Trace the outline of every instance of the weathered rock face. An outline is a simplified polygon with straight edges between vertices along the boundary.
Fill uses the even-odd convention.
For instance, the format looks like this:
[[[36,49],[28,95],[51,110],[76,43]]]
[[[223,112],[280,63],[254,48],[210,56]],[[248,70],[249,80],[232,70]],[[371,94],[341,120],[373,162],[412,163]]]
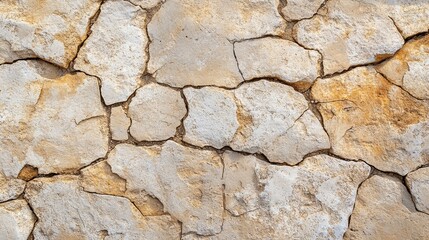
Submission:
[[[357,0],[332,0],[327,2],[319,14],[310,19],[298,22],[295,26],[295,37],[298,42],[307,48],[319,50],[323,56],[324,73],[329,74],[345,70],[352,66],[365,64],[381,60],[394,53],[403,46],[404,40],[391,19],[387,16],[381,15],[379,11],[374,11],[375,6],[371,4],[367,4]]]
[[[177,127],[181,124],[181,119],[186,115],[186,105],[180,94],[180,92],[154,83],[151,83],[138,89],[129,106],[129,110],[128,112],[132,122],[130,129],[130,133],[137,141],[158,141],[165,140],[175,135]]]
[[[150,57],[148,65],[148,71],[156,76],[156,81],[177,87],[182,87],[188,85],[200,86],[205,85],[211,85],[229,87],[236,87],[243,79],[239,72],[234,55],[232,41],[263,36],[271,34],[276,35],[282,33],[285,23],[277,10],[279,0],[258,0],[250,2],[246,0],[231,1],[213,0],[172,0],[164,3],[148,25],[148,33],[152,42],[149,47]]]
[[[3,202],[18,198],[18,196],[22,194],[24,192],[25,186],[25,181],[18,179],[10,178],[6,178],[0,175],[0,202]]]
[[[31,0],[17,1],[7,0],[0,2],[0,63],[11,62],[18,59],[37,57],[66,68],[76,55],[78,50],[78,46],[85,40],[90,23],[90,19],[95,15],[102,0],[82,0],[72,1],[50,0]]]
[[[225,184],[225,208],[229,213],[225,219],[222,232],[214,239],[301,239],[305,238],[314,239],[341,239],[347,228],[349,215],[351,214],[358,185],[368,177],[371,168],[363,163],[347,162],[324,155],[319,155],[305,159],[298,167],[274,166],[261,161],[252,156],[245,156],[231,152],[227,152],[223,155],[225,166],[224,180]]]
[[[6,239],[27,240],[31,234],[35,221],[36,223],[36,218],[28,205],[25,200],[14,200],[4,203],[0,203],[0,223],[1,225],[0,230],[0,234],[1,238]]]
[[[317,11],[325,1],[323,0],[288,0],[282,10],[282,13],[286,19],[287,20],[291,21],[295,20],[299,20],[307,18],[311,18],[312,16],[316,14]]]
[[[422,165],[428,162],[429,147],[428,143],[429,123],[428,118],[429,106],[427,102],[417,100],[398,87],[390,83],[372,68],[368,67],[359,67],[348,72],[334,77],[316,80],[311,92],[314,99],[319,102],[318,107],[323,117],[324,125],[329,135],[334,153],[348,159],[363,160],[381,170],[395,172],[404,175]]]
[[[295,164],[301,161],[306,154],[319,150],[329,148],[329,140],[316,116],[308,108],[308,104],[303,95],[295,91],[291,87],[281,84],[263,80],[255,82],[246,83],[235,90],[231,91],[210,87],[199,89],[187,88],[184,92],[189,108],[188,117],[184,120],[185,132],[184,140],[198,146],[212,146],[218,148],[229,146],[236,150],[254,153],[264,153],[271,162]],[[272,101],[277,104],[271,105]]]
[[[429,221],[429,216],[423,213],[417,212],[410,196],[405,187],[398,179],[382,176],[373,176],[362,184],[361,188],[359,189],[354,211],[351,217],[350,226],[345,235],[345,239],[391,239],[395,240],[406,239],[426,239],[429,235],[429,229],[426,227]]]
[[[50,178],[41,178],[30,182],[26,192],[25,197],[29,202],[39,220],[36,224],[35,228],[33,232],[35,239],[97,239],[101,237],[108,237],[114,239],[122,238],[129,239],[175,239],[179,237],[180,231],[180,225],[168,215],[148,217],[143,217],[130,201],[125,198],[113,196],[89,193],[81,190],[79,186],[78,177],[72,176],[59,176]]]
[[[406,182],[410,190],[415,203],[416,207],[418,210],[426,213],[429,214],[429,168],[425,167],[417,170],[408,174],[406,178]]]
[[[141,8],[148,9],[155,7],[163,1],[166,1],[164,0],[130,0],[130,2],[141,7]]]
[[[420,99],[429,99],[429,73],[427,69],[429,65],[429,34],[422,37],[408,42],[400,49],[394,57],[376,67],[377,71],[381,73],[390,81],[396,85],[400,86],[413,96]]]
[[[139,147],[127,144],[121,144],[116,146],[109,156],[107,161],[112,168],[113,173],[117,174],[127,182],[127,189],[131,191],[138,191],[142,190],[159,199],[163,205],[165,210],[182,222],[182,233],[195,232],[202,235],[210,235],[218,233],[221,231],[223,209],[222,184],[222,165],[220,157],[214,152],[203,150],[197,150],[190,148],[184,147],[172,141],[168,141],[161,146],[145,147]]]
[[[130,118],[128,118],[124,110],[121,106],[119,106],[111,108],[110,123],[110,130],[112,134],[112,139],[115,140],[121,141],[129,139],[128,138],[128,129],[131,123],[131,122]]]
[[[237,59],[238,65],[242,73],[245,80],[255,79],[253,78],[273,77],[294,85],[297,89],[306,90],[319,75],[321,57],[318,51],[306,50],[294,42],[277,38],[270,38],[264,38],[252,40],[248,40],[236,43],[234,49]]]
[[[75,170],[105,155],[107,151],[108,133],[106,114],[101,102],[97,80],[82,73],[70,74],[62,74],[60,70],[50,65],[36,61],[19,61],[13,64],[0,66],[0,98],[2,102],[0,106],[1,111],[0,126],[0,171],[6,176],[17,176],[21,169],[27,164],[38,168],[40,173],[44,174]]]
[[[145,49],[148,41],[145,28],[146,20],[146,13],[140,8],[126,1],[108,1],[101,8],[100,15],[91,29],[92,33],[86,41],[80,51],[74,67],[89,74],[97,76],[101,79],[102,85],[101,91],[103,99],[107,105],[119,102],[126,101],[131,94],[137,89],[140,83],[140,78],[146,67],[147,56]]]

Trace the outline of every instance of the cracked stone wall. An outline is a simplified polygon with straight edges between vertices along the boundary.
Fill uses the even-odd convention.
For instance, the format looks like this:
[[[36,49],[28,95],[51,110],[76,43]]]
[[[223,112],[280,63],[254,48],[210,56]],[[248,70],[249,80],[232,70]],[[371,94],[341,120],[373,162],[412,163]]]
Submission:
[[[429,239],[429,73],[429,0],[72,0],[0,0],[0,240],[52,239],[56,240],[99,239],[181,239],[186,240],[267,239]]]

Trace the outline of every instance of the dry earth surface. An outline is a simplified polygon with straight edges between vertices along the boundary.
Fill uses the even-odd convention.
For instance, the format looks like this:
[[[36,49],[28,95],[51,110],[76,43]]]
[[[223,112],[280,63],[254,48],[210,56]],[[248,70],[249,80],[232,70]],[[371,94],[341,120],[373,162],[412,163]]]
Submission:
[[[429,70],[429,0],[40,0],[1,0],[0,5],[0,240],[161,239],[207,240],[246,239],[371,239],[416,240],[429,239]]]

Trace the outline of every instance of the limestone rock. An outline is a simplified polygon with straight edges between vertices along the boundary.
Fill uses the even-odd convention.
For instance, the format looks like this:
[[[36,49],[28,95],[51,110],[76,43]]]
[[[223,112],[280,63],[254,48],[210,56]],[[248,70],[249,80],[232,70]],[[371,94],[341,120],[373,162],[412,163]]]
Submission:
[[[4,202],[10,200],[15,199],[24,192],[25,186],[26,185],[25,181],[24,181],[20,179],[10,178],[6,178],[0,175],[0,202]]]
[[[79,183],[85,191],[102,194],[106,194],[125,197],[134,203],[134,204],[144,216],[160,215],[164,214],[162,203],[158,200],[152,197],[144,191],[129,191],[126,187],[126,181],[116,174],[112,172],[110,165],[105,161],[101,161],[82,170]]]
[[[160,3],[166,0],[130,0],[130,2],[141,7],[145,9],[149,9],[155,7]]]
[[[182,222],[182,233],[194,232],[201,235],[211,235],[221,232],[223,207],[222,184],[222,165],[220,157],[214,152],[203,150],[198,150],[184,147],[172,141],[168,141],[161,146],[143,147],[139,147],[127,144],[122,144],[118,145],[110,153],[107,161],[112,166],[112,171],[127,180],[127,190],[143,190],[155,197],[159,199],[164,206],[165,211]]]
[[[414,200],[416,207],[418,210],[426,213],[429,214],[429,168],[425,167],[417,170],[408,174],[406,178],[406,182],[411,192],[411,194]]]
[[[0,165],[0,171],[7,177],[16,177],[26,164],[38,168],[40,174],[55,173],[75,170],[105,155],[108,148],[108,131],[106,113],[101,103],[97,79],[87,76],[83,73],[69,74],[64,74],[58,69],[48,64],[37,61],[19,61],[15,63],[0,66],[0,113]]]
[[[175,135],[176,129],[181,123],[181,120],[187,112],[185,103],[179,92],[170,88],[153,83],[150,83],[137,90],[135,97],[133,97],[129,106],[128,114],[132,121],[130,132],[135,139],[139,141],[158,141],[165,140]]]
[[[306,90],[319,75],[321,56],[317,51],[307,50],[303,48],[294,42],[278,38],[267,37],[263,38],[238,42],[234,46],[234,48],[239,67],[245,80],[249,80],[254,78],[273,77],[294,85],[301,90]]]
[[[427,239],[429,235],[429,229],[426,227],[429,222],[429,216],[423,213],[417,212],[414,207],[411,197],[404,186],[399,180],[388,177],[384,177],[376,175],[364,182],[359,189],[354,210],[351,219],[349,228],[345,235],[345,239],[390,239],[394,240],[407,239]]]
[[[24,1],[0,1],[0,44],[0,64],[6,62],[11,62],[18,59],[37,57],[66,68],[73,59],[77,53],[79,45],[85,40],[91,17],[95,15],[102,0],[79,0],[75,1],[47,0],[42,1],[36,0],[26,0]]]
[[[110,128],[112,135],[112,139],[115,140],[119,141],[123,141],[128,139],[128,129],[131,123],[131,121],[127,116],[124,110],[121,106],[116,106],[118,107],[114,107],[111,109],[110,124]]]
[[[404,41],[391,19],[387,16],[383,15],[378,11],[374,11],[376,6],[356,0],[333,0],[327,2],[322,9],[322,13],[317,15],[310,19],[301,21],[296,24],[294,30],[296,40],[306,48],[318,50],[323,56],[324,74],[330,74],[348,69],[349,67],[379,61],[393,54],[402,47]]]
[[[305,18],[309,18],[313,16],[325,1],[323,0],[289,0],[286,2],[286,6],[282,9],[282,12],[286,19],[290,21],[296,20],[300,20]]]
[[[126,101],[131,94],[138,88],[140,82],[140,78],[143,74],[146,67],[147,55],[145,51],[148,40],[145,29],[146,19],[146,13],[140,8],[126,1],[107,1],[101,8],[101,12],[97,20],[91,29],[92,33],[86,41],[80,51],[74,67],[87,73],[93,75],[98,76],[102,82],[102,86],[101,90],[104,101],[108,105],[119,102]]]
[[[183,140],[196,146],[212,146],[219,149],[225,146],[229,145],[239,127],[239,123],[237,115],[237,106],[235,101],[235,97],[232,91],[225,90],[220,88],[212,87],[206,87],[199,89],[191,88],[187,88],[184,90],[184,94],[188,103],[188,116],[184,119],[185,134]]]
[[[429,72],[427,71],[429,64],[429,35],[408,41],[403,48],[398,51],[395,56],[383,63],[377,66],[377,70],[385,76],[390,81],[396,85],[400,86],[412,95],[420,99],[429,99]]]
[[[39,178],[30,182],[26,190],[25,197],[28,200],[39,220],[36,224],[34,231],[34,235],[35,239],[97,239],[107,232],[107,236],[111,239],[178,239],[180,232],[180,225],[168,215],[158,216],[144,217],[130,201],[125,198],[107,195],[102,195],[90,193],[81,190],[77,176],[57,176],[50,178]]]
[[[427,157],[429,153],[429,121],[428,117],[429,103],[417,100],[398,87],[391,84],[372,68],[368,67],[359,67],[348,72],[334,77],[317,80],[313,86],[311,94],[315,100],[319,102],[318,108],[322,115],[324,124],[330,138],[333,153],[348,159],[363,160],[381,170],[395,172],[404,175],[429,161]]]
[[[31,233],[36,219],[30,208],[25,200],[14,200],[4,203],[0,203],[0,235],[2,239],[27,240]]]
[[[175,87],[211,85],[229,87],[234,87],[244,80],[239,72],[233,51],[233,41],[269,35],[277,35],[282,33],[285,23],[277,10],[279,0],[259,0],[253,1],[241,0],[233,1],[213,0],[173,0],[165,2],[154,16],[148,26],[149,36],[152,42],[149,47],[150,57],[147,70],[155,76],[158,82],[168,84]]]
[[[370,167],[362,162],[351,162],[339,160],[325,155],[319,155],[307,158],[298,166],[291,167],[287,166],[274,166],[261,161],[252,156],[244,156],[238,153],[226,152],[223,156],[225,167],[224,179],[226,208],[231,214],[227,214],[223,226],[223,231],[213,239],[341,239],[348,226],[348,218],[352,212],[358,185],[369,176]]]
[[[186,89],[185,93],[189,106],[189,113],[185,121],[185,132],[184,140],[200,147],[208,145],[218,148],[225,146],[230,146],[235,150],[253,153],[264,153],[271,162],[295,164],[301,161],[306,154],[322,149],[330,148],[329,140],[316,116],[308,108],[308,104],[303,95],[293,90],[293,88],[282,84],[263,80],[244,84],[237,89],[229,91],[207,87],[200,89]]]

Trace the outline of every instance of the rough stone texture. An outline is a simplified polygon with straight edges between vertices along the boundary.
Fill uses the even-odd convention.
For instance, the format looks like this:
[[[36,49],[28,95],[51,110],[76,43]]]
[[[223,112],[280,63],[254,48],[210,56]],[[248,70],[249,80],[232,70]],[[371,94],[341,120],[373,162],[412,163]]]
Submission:
[[[78,50],[78,46],[86,39],[88,29],[91,17],[95,15],[102,0],[79,0],[73,1],[51,0],[27,0],[21,1],[5,0],[0,2],[0,64],[6,62],[11,62],[18,59],[38,57],[66,68],[76,55]]]
[[[236,150],[254,153],[263,153],[272,162],[295,164],[301,161],[306,154],[330,147],[328,137],[317,118],[308,108],[308,104],[303,95],[295,91],[291,87],[278,83],[263,80],[244,84],[234,91],[230,91],[209,87],[198,89],[188,89],[184,91],[189,107],[188,117],[184,120],[185,132],[184,140],[198,146],[205,146],[209,145],[218,148],[229,146]]]
[[[98,158],[104,157],[107,151],[108,133],[106,114],[101,102],[97,80],[82,73],[70,74],[61,74],[60,70],[50,65],[36,61],[19,61],[13,64],[0,66],[0,107],[1,111],[0,122],[0,171],[6,176],[17,176],[22,168],[27,164],[38,168],[39,172],[43,174],[75,170],[90,163]]]
[[[157,81],[177,87],[182,87],[188,85],[200,86],[205,85],[211,85],[229,87],[234,87],[243,81],[238,69],[234,54],[232,41],[263,36],[270,34],[277,35],[282,33],[285,23],[277,10],[279,0],[258,0],[254,1],[240,0],[234,1],[212,0],[172,0],[165,2],[154,16],[148,26],[149,36],[152,42],[149,47],[150,57],[148,65],[148,71],[156,76]]]
[[[0,235],[2,239],[27,240],[32,232],[33,226],[36,221],[35,217],[25,200],[15,200],[3,203],[0,203]]]
[[[174,239],[179,237],[180,231],[180,225],[168,215],[148,217],[144,217],[130,201],[125,198],[107,195],[101,195],[86,192],[80,189],[77,176],[58,176],[50,178],[41,178],[30,182],[26,192],[25,197],[29,202],[39,220],[36,224],[34,231],[33,231],[35,239],[97,239],[103,236],[113,239]]]
[[[392,21],[388,16],[380,15],[380,11],[374,11],[375,7],[371,4],[366,4],[361,1],[355,0],[332,0],[327,2],[319,14],[310,19],[298,22],[294,27],[295,37],[300,44],[307,48],[319,50],[323,56],[324,75],[342,71],[347,69],[351,66],[361,65],[381,60],[393,54],[402,47],[404,40]]]
[[[166,1],[164,0],[130,0],[130,2],[141,7],[145,9],[149,9],[155,7],[162,2]]]
[[[100,15],[91,29],[92,33],[86,41],[80,51],[74,67],[89,74],[97,76],[101,79],[102,85],[101,91],[104,100],[107,105],[119,102],[126,101],[131,94],[138,88],[140,82],[140,78],[146,67],[147,55],[145,51],[148,40],[145,29],[146,19],[146,13],[140,8],[126,1],[109,1],[102,5]]]
[[[384,176],[373,176],[362,184],[359,190],[354,210],[351,218],[349,230],[346,232],[345,239],[390,239],[394,240],[407,239],[426,239],[429,235],[429,229],[426,227],[429,222],[429,215],[422,213],[416,211],[410,195],[405,187],[399,180]]]
[[[179,92],[170,88],[153,83],[150,83],[137,90],[135,97],[133,97],[129,106],[128,114],[132,121],[130,132],[135,139],[139,141],[156,141],[165,140],[175,135],[176,129],[181,123],[181,119],[186,115],[186,105]]]
[[[420,38],[411,40],[404,45],[404,47],[397,52],[394,57],[376,67],[376,69],[386,77],[390,81],[396,85],[400,86],[409,93],[415,97],[421,99],[429,99],[429,73],[427,70],[429,66],[429,35],[426,35]]]
[[[0,202],[4,202],[10,200],[15,199],[24,192],[25,186],[25,181],[18,179],[10,178],[6,178],[0,175]]]
[[[237,59],[238,65],[242,73],[245,80],[255,79],[253,78],[273,77],[292,84],[301,90],[306,90],[319,75],[321,56],[317,51],[307,50],[301,47],[294,42],[278,38],[269,37],[252,40],[248,40],[236,43],[234,49]]]
[[[121,106],[116,106],[118,107],[114,107],[111,109],[110,122],[110,130],[112,135],[112,139],[114,140],[123,141],[128,139],[128,129],[130,126],[131,122],[130,118],[128,118],[124,110]]]
[[[136,191],[143,190],[159,199],[163,205],[165,210],[182,223],[182,233],[194,232],[203,235],[211,235],[221,232],[223,206],[222,185],[222,165],[220,157],[214,152],[203,150],[198,150],[182,146],[172,141],[168,141],[161,146],[143,147],[139,147],[127,144],[121,144],[116,146],[114,150],[110,153],[107,161],[112,166],[112,171],[127,180],[127,189]]]
[[[312,94],[314,99],[319,102],[318,107],[323,117],[323,122],[331,141],[333,153],[349,159],[363,160],[381,170],[395,172],[404,175],[422,165],[428,162],[429,147],[428,143],[429,123],[428,119],[429,106],[427,102],[417,100],[398,87],[390,83],[379,74],[372,67],[359,67],[340,75],[329,78],[319,79],[312,87]]]
[[[284,166],[273,166],[259,160],[252,156],[245,156],[231,152],[226,152],[223,157],[225,164],[225,171],[224,176],[226,209],[230,212],[227,216],[223,225],[223,232],[213,239],[330,239],[341,239],[348,226],[348,218],[352,211],[358,185],[368,177],[371,168],[363,163],[347,162],[324,155],[319,155],[305,159],[299,166],[292,167]]]
[[[287,20],[291,21],[295,20],[299,20],[307,18],[311,18],[317,11],[325,1],[326,0],[287,0],[285,7],[282,9],[282,13]]]
[[[406,182],[408,187],[409,188],[415,203],[416,207],[418,210],[426,213],[429,214],[429,168],[425,167],[417,170],[408,174],[406,178]]]

